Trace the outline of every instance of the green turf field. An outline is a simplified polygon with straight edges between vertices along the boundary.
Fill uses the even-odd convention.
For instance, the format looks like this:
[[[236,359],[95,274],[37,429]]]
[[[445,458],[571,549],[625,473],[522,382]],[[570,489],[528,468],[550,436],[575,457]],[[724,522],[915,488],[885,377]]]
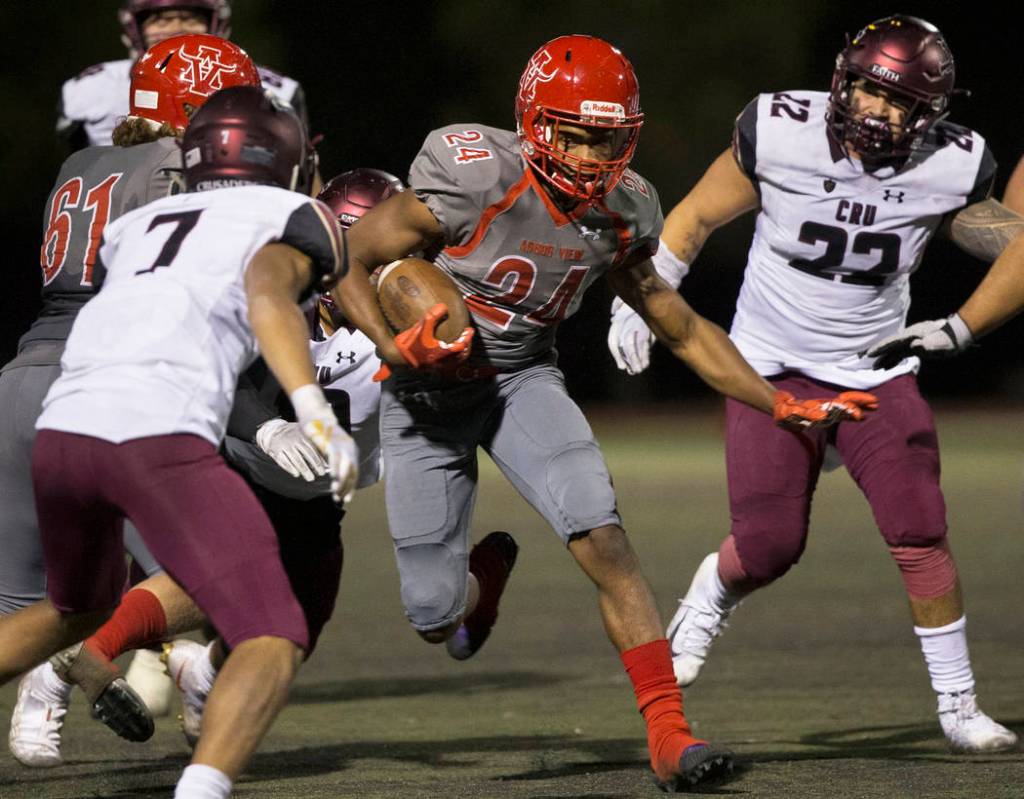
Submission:
[[[486,463],[474,535],[501,528],[514,532],[522,548],[493,637],[473,661],[456,664],[439,648],[421,643],[403,620],[379,487],[358,496],[345,523],[346,563],[338,609],[317,653],[301,674],[291,701],[235,792],[238,797],[623,797],[659,795],[648,778],[643,731],[627,679],[603,633],[591,587],[553,534]],[[814,511],[810,544],[800,565],[783,580],[747,601],[717,646],[700,681],[686,693],[686,709],[698,733],[733,747],[743,762],[742,774],[715,794],[754,797],[1024,797],[1024,756],[956,757],[946,753],[899,578],[874,527],[868,507],[843,470],[823,477]],[[952,541],[966,591],[971,646],[983,709],[1024,734],[1023,511],[1024,413],[1019,409],[984,415],[966,408],[938,413]],[[667,617],[703,556],[716,547],[728,525],[719,413],[692,409],[680,420],[619,410],[592,414],[617,485],[622,513]],[[0,759],[0,799],[168,796],[188,756],[174,720],[160,719],[152,742],[130,745],[89,719],[78,694],[65,729],[65,766],[48,771],[23,769],[5,752]],[[7,721],[15,692],[13,684],[0,690],[0,710]]]

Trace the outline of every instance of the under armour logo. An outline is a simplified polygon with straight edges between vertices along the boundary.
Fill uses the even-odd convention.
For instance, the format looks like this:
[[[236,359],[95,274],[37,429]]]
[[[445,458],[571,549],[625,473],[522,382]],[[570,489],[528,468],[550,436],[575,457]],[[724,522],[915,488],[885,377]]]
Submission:
[[[338,352],[336,356],[336,364],[341,364],[343,359],[348,359],[349,365],[353,365],[355,361],[356,355],[355,351],[350,351],[348,355],[342,352]]]
[[[590,229],[583,225],[579,225],[579,237],[588,240],[599,240],[602,231],[598,230]]]
[[[545,83],[551,81],[556,75],[555,69],[548,73],[544,72],[544,67],[548,65],[553,59],[546,49],[535,54],[531,59],[520,81],[520,95],[523,101],[529,104],[533,100],[538,82]]]
[[[220,61],[221,51],[208,45],[199,45],[197,53],[189,53],[184,45],[179,51],[179,55],[188,63],[181,73],[181,79],[187,83],[191,84],[191,92],[201,96],[209,96],[223,88],[222,75],[231,74],[238,70],[238,64],[228,65]]]
[[[905,191],[895,191],[888,189],[884,189],[883,201],[887,201],[894,200],[898,203],[902,203],[905,195]]]

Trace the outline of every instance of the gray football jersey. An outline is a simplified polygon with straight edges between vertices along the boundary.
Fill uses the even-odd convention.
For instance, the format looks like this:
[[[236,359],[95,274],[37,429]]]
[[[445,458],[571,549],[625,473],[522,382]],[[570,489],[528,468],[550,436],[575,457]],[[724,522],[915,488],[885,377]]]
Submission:
[[[435,261],[459,286],[477,328],[470,364],[511,370],[554,357],[553,345],[557,324],[576,311],[586,288],[609,269],[637,253],[654,253],[663,220],[656,190],[643,178],[629,170],[604,201],[567,212],[558,207],[522,156],[516,133],[475,124],[459,124],[431,131],[410,169],[409,186],[434,214],[444,232],[446,246]]]
[[[19,349],[34,341],[65,341],[80,308],[94,295],[93,270],[105,226],[116,218],[152,201],[169,195],[177,184],[174,178],[181,173],[181,155],[176,139],[166,138],[150,143],[127,147],[92,147],[76,152],[64,162],[44,209],[42,245],[40,251],[43,308],[40,315],[19,343]]]

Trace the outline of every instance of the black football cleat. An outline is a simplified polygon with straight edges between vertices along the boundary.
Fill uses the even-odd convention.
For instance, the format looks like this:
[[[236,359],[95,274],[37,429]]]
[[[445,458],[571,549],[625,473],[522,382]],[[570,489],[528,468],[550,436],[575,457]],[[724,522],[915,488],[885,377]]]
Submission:
[[[152,715],[142,699],[127,683],[118,667],[98,652],[82,644],[78,644],[55,655],[51,660],[57,674],[67,682],[78,685],[86,695],[90,704],[92,716],[100,720],[122,738],[135,742],[147,741],[154,733],[154,725]]]
[[[131,687],[124,678],[119,677],[112,681],[92,704],[91,712],[93,716],[101,721],[123,739],[134,742],[144,742],[154,734],[154,723],[151,713],[141,698]]]
[[[463,621],[456,633],[446,641],[446,648],[450,656],[457,660],[464,660],[473,656],[485,643],[498,617],[498,604],[517,557],[518,545],[508,532],[496,531],[490,533],[474,546],[469,557],[469,570],[477,579],[480,586],[480,594],[476,607]]]
[[[665,783],[655,778],[659,788],[666,793],[682,793],[698,786],[702,788],[720,784],[729,780],[733,774],[734,766],[734,756],[730,750],[711,745],[702,744],[688,747],[680,758],[679,773]]]

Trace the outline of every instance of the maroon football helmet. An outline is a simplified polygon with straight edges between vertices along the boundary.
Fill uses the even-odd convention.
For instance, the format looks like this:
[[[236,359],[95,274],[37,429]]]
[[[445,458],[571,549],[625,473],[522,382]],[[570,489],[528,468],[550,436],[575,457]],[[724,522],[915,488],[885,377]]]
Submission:
[[[930,128],[947,115],[955,80],[953,56],[942,35],[935,26],[919,18],[897,15],[869,23],[839,54],[833,75],[826,119],[837,139],[850,145],[858,154],[871,158],[904,157],[925,146],[925,137]],[[907,107],[906,121],[896,129],[888,121],[866,116],[858,120],[851,103],[853,85],[860,79],[875,85]]]
[[[303,125],[291,109],[268,96],[259,87],[237,86],[218,91],[192,117],[183,137],[182,145],[185,181],[190,192],[242,185],[263,184],[308,193],[316,166],[315,152],[308,142]]]
[[[368,210],[392,195],[405,190],[403,182],[398,178],[384,171],[370,168],[359,168],[341,174],[328,181],[318,194],[318,198],[333,210],[342,228],[347,230]]]
[[[599,200],[615,187],[633,156],[644,117],[640,110],[638,81],[630,61],[617,49],[603,40],[591,36],[569,35],[550,40],[533,54],[521,77],[515,105],[517,130],[523,155],[539,177],[567,196],[586,202]],[[606,130],[612,135],[612,154],[608,161],[576,157],[559,149],[559,128],[561,124]]]
[[[208,28],[207,33],[224,38],[230,37],[230,24],[231,8],[229,0],[124,0],[118,14],[119,21],[122,27],[122,40],[133,56],[144,52],[147,48],[142,31],[144,19],[153,12],[170,9],[179,9],[192,10],[208,15]]]

